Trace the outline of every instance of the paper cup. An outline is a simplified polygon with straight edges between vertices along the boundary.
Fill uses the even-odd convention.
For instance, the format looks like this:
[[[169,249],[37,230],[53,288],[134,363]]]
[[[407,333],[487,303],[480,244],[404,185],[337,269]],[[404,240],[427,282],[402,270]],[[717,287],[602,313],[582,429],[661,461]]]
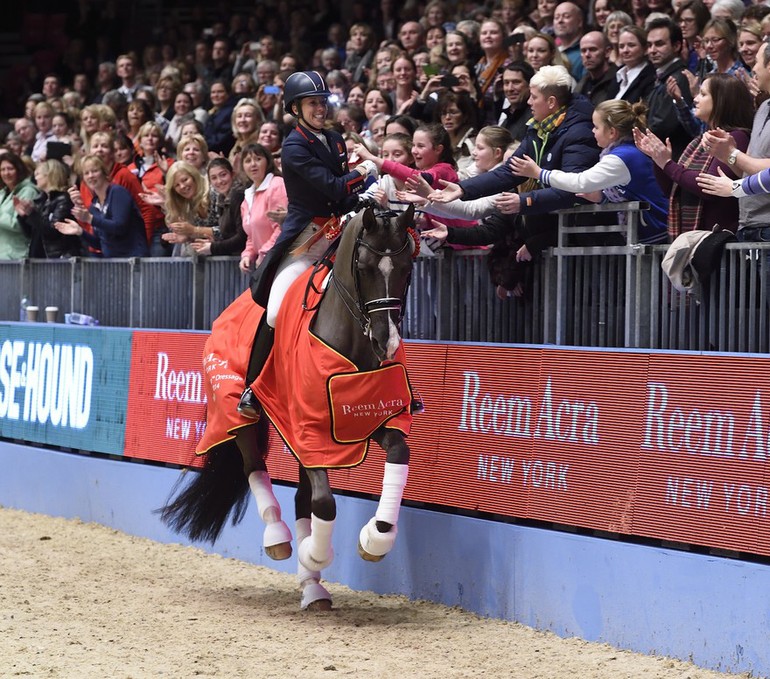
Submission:
[[[45,308],[46,322],[51,323],[56,323],[57,321],[59,309],[55,306],[49,306]]]
[[[38,320],[38,316],[39,308],[36,306],[26,306],[26,316],[28,322],[35,322]]]

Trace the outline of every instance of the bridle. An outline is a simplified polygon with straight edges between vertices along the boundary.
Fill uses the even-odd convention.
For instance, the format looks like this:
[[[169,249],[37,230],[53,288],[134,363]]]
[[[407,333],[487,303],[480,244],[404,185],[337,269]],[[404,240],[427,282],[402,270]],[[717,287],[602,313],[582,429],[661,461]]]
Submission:
[[[392,297],[379,298],[366,301],[362,300],[358,263],[361,248],[364,248],[379,258],[399,256],[412,243],[414,238],[410,232],[406,231],[404,243],[397,250],[391,251],[380,251],[361,237],[365,229],[361,229],[357,235],[354,247],[354,255],[351,260],[351,277],[354,283],[354,290],[352,294],[332,271],[331,279],[335,289],[348,311],[360,327],[364,335],[368,335],[371,323],[371,313],[397,311],[398,315],[397,325],[400,325],[405,298],[411,279],[411,273],[404,291],[404,298]],[[389,220],[399,214],[393,211],[381,211],[375,213],[375,218],[385,218]]]

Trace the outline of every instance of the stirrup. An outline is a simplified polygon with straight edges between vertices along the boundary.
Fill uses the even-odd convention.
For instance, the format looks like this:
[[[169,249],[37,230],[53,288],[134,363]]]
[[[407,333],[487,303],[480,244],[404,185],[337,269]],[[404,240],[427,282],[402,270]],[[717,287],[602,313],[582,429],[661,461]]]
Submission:
[[[421,414],[425,412],[425,405],[423,400],[419,396],[412,399],[410,406],[410,413],[414,415]]]
[[[258,400],[250,387],[246,387],[241,396],[236,410],[243,416],[247,418],[257,420],[260,418],[262,410]]]

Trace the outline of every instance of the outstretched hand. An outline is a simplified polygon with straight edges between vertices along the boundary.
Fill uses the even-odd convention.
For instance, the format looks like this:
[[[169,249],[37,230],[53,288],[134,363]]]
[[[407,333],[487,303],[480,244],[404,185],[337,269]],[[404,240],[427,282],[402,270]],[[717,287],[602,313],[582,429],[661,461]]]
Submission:
[[[528,177],[538,179],[540,176],[541,169],[533,159],[526,155],[520,156],[522,157],[512,156],[509,161],[509,165],[514,174],[523,177]]]
[[[434,190],[427,196],[429,201],[440,203],[448,203],[462,197],[463,191],[459,184],[440,179],[439,182],[443,188]]]
[[[428,198],[433,191],[434,190],[421,174],[415,174],[406,179],[405,183],[408,190],[413,193],[424,198]]]
[[[732,194],[733,181],[725,175],[721,167],[718,167],[719,176],[715,176],[710,174],[701,173],[695,178],[698,185],[705,194],[726,197],[730,197]]]
[[[433,239],[437,241],[441,244],[445,242],[448,236],[448,229],[446,225],[440,222],[433,220],[434,227],[430,229],[422,231],[420,234],[421,237],[427,239]]]

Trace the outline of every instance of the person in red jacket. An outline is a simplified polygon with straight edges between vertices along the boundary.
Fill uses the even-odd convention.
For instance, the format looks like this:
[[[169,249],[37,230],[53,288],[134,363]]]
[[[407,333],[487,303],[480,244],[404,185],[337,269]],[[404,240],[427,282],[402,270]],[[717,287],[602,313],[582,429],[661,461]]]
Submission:
[[[157,187],[165,185],[166,174],[173,161],[166,156],[162,149],[163,141],[163,133],[159,125],[154,122],[146,122],[139,130],[137,134],[137,140],[140,150],[133,163],[128,167],[129,171],[137,177],[141,183],[143,192],[152,193],[156,191]],[[140,199],[139,206],[145,225],[147,239],[150,250],[150,256],[156,257],[167,256],[171,255],[171,248],[162,240],[161,235],[166,231],[165,224],[165,216],[161,207]]]

